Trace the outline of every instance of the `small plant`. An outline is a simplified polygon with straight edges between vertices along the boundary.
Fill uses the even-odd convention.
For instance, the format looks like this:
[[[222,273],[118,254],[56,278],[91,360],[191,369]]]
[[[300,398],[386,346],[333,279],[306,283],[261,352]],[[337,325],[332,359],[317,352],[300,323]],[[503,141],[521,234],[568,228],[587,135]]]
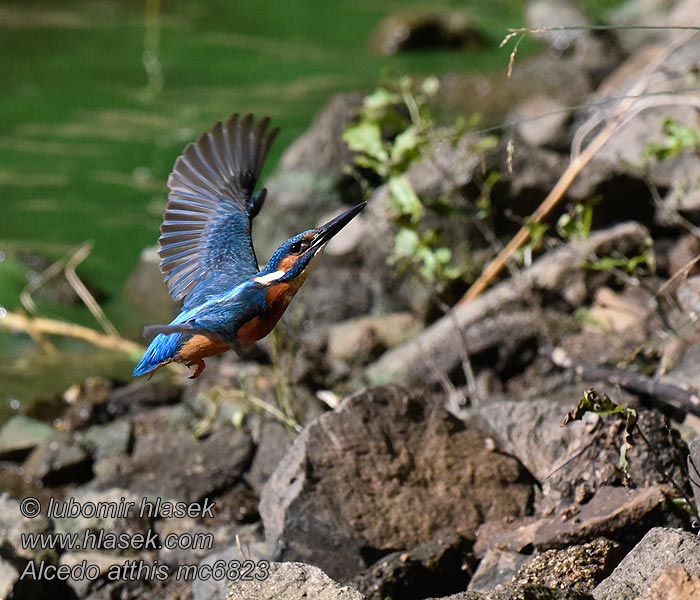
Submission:
[[[659,143],[650,143],[644,149],[644,156],[648,159],[654,159],[661,161],[674,157],[684,151],[690,151],[696,154],[700,155],[700,129],[691,127],[681,123],[669,117],[663,120],[662,129],[665,138]]]
[[[603,416],[618,414],[623,415],[626,419],[623,440],[620,450],[619,466],[626,473],[628,467],[627,456],[627,452],[634,444],[632,434],[637,424],[638,416],[636,410],[615,403],[604,393],[600,393],[593,389],[588,389],[584,391],[583,396],[577,407],[568,413],[565,417],[562,424],[566,425],[573,421],[581,420],[586,413],[592,413]]]
[[[678,494],[678,497],[673,499],[673,504],[697,519],[698,516],[693,503],[679,484],[664,470],[656,450],[640,427],[638,421],[638,414],[635,409],[613,402],[607,394],[599,392],[593,389],[586,389],[576,408],[567,413],[562,424],[564,426],[574,421],[582,419],[585,414],[592,413],[602,416],[619,415],[626,419],[620,448],[619,467],[627,475],[629,464],[627,458],[628,450],[635,446],[635,437],[638,436],[646,446],[654,458],[656,470],[663,479],[671,484]]]
[[[630,275],[638,273],[640,269],[647,268],[653,271],[656,265],[652,240],[647,238],[647,246],[641,253],[630,257],[622,256],[607,256],[584,262],[584,268],[596,271],[603,271],[618,270]]]
[[[595,201],[586,201],[573,204],[566,213],[559,218],[556,225],[557,232],[561,238],[565,240],[574,239],[585,239],[590,235],[593,217],[593,209],[596,203]]]
[[[390,83],[381,87],[365,98],[358,122],[345,131],[343,138],[355,155],[355,166],[360,172],[367,171],[376,179],[387,185],[392,216],[398,228],[389,262],[403,269],[414,268],[427,280],[439,284],[445,284],[462,274],[453,263],[452,249],[441,244],[441,236],[437,230],[426,225],[426,216],[431,212],[448,212],[455,209],[445,202],[419,197],[405,174],[437,136],[438,130],[428,104],[440,87],[436,78],[427,78],[418,86],[410,77],[403,77],[396,83]],[[463,120],[452,135],[457,135],[469,125]],[[374,188],[368,184],[368,193]]]

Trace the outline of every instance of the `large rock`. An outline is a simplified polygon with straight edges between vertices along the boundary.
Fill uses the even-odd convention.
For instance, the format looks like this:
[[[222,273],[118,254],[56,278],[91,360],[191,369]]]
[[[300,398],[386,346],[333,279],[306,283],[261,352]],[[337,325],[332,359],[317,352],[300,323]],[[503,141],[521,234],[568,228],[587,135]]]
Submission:
[[[653,582],[657,580],[668,567],[675,564],[681,565],[689,575],[696,577],[700,576],[700,539],[697,535],[677,529],[653,528],[644,537],[622,561],[608,578],[595,588],[593,595],[596,600],[634,600],[643,593]]]
[[[626,473],[619,467],[620,445],[624,434],[625,416],[611,416],[602,417],[589,412],[581,421],[575,421],[562,428],[562,419],[580,400],[580,386],[558,390],[556,397],[521,401],[498,401],[478,406],[472,410],[486,421],[503,447],[521,461],[541,484],[542,498],[537,504],[538,514],[550,513],[562,504],[586,500],[604,485],[625,485],[643,487],[666,481],[669,475],[684,488],[688,488],[688,478],[682,466],[685,453],[684,445],[677,437],[667,433],[667,423],[659,412],[639,409],[638,424],[651,444],[651,448],[641,439],[627,452],[628,468]]]
[[[364,600],[363,594],[351,588],[342,586],[331,579],[318,568],[306,564],[285,562],[286,563],[272,563],[269,567],[269,577],[261,581],[234,581],[229,584],[229,590],[226,596],[226,600]]]
[[[474,549],[477,556],[483,556],[488,549],[493,547],[520,552],[534,548],[540,550],[564,547],[571,544],[579,544],[604,536],[630,545],[638,541],[645,531],[655,526],[679,522],[669,504],[670,489],[659,486],[638,489],[628,489],[620,487],[603,487],[586,504],[566,509],[555,515],[537,519],[530,517],[508,522],[491,522],[480,526]]]
[[[466,425],[446,412],[439,402],[426,399],[398,387],[387,386],[361,392],[345,400],[336,412],[324,414],[303,431],[264,488],[261,496],[260,511],[268,541],[277,543],[281,559],[307,561],[324,569],[333,577],[346,578],[354,575],[382,554],[394,550],[414,547],[445,528],[471,537],[476,527],[485,520],[526,514],[529,509],[532,491],[530,478],[517,461],[494,450],[484,435],[474,425]]]
[[[250,437],[242,431],[228,427],[220,427],[205,439],[199,440],[189,431],[182,428],[169,430],[164,422],[152,430],[137,436],[132,455],[113,458],[112,471],[99,475],[93,484],[100,490],[115,487],[128,489],[132,492],[152,497],[157,496],[188,502],[198,501],[229,488],[239,481],[251,458],[253,447]]]
[[[293,437],[285,425],[278,420],[270,418],[266,418],[260,423],[255,452],[252,462],[245,476],[245,480],[256,493],[260,493],[263,486],[277,467],[292,443]]]

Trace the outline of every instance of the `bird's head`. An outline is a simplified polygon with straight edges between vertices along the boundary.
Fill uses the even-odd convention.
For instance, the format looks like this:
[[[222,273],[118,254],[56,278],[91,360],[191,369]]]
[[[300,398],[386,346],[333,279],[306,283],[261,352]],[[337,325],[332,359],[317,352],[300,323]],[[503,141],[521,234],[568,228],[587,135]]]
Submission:
[[[254,279],[259,283],[268,284],[294,281],[301,277],[301,281],[310,271],[330,240],[344,227],[366,206],[367,202],[362,202],[346,211],[320,227],[297,234],[280,245],[270,259],[267,265]]]

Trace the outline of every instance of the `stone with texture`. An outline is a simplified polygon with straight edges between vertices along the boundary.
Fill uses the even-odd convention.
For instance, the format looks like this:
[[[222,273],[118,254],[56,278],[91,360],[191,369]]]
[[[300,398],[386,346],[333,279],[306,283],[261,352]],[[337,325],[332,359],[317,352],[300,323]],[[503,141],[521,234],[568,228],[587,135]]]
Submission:
[[[542,485],[536,512],[540,514],[550,513],[561,505],[592,494],[603,486],[624,484],[643,487],[664,481],[664,474],[670,474],[682,487],[687,487],[688,479],[683,468],[684,445],[677,437],[668,433],[666,420],[659,412],[638,409],[638,424],[653,447],[653,452],[641,439],[628,452],[628,473],[624,473],[618,466],[621,440],[624,434],[625,418],[613,416],[601,417],[592,413],[586,414],[583,419],[562,427],[563,416],[580,401],[580,387],[560,389],[554,398],[520,401],[498,401],[478,406],[472,410],[486,421],[503,447],[521,461]]]
[[[529,517],[522,520],[499,523],[487,523],[479,528],[475,545],[475,554],[482,557],[488,548],[497,547],[514,551],[522,551],[529,548],[543,550],[581,543],[599,537],[607,537],[629,543],[635,543],[645,531],[654,526],[677,521],[669,509],[666,494],[671,491],[661,485],[638,489],[628,489],[620,487],[602,487],[586,504],[565,509],[558,514],[538,519]]]
[[[282,559],[307,561],[324,569],[333,577],[346,578],[356,574],[366,566],[368,557],[403,548],[412,548],[441,531],[448,530],[470,537],[478,525],[486,520],[528,514],[531,498],[531,479],[517,461],[495,450],[492,443],[473,425],[467,425],[452,416],[435,400],[428,400],[399,387],[387,386],[363,391],[345,400],[336,411],[322,415],[302,432],[263,489],[260,508],[267,539],[277,545]]]
[[[561,549],[555,549],[549,550],[532,558],[520,569],[513,583],[520,584],[534,583],[562,589],[571,589],[590,593],[597,584],[610,574],[622,557],[622,552],[619,544],[604,538],[599,538],[586,544],[576,545]]]
[[[54,435],[54,430],[50,425],[21,415],[16,415],[9,418],[0,431],[0,459],[5,460],[12,459],[10,460],[20,459],[30,453],[33,448],[45,441]]]
[[[22,542],[22,535],[36,535],[48,532],[52,529],[51,521],[42,515],[30,519],[22,516],[19,502],[5,494],[0,494],[0,548],[5,552],[9,552],[14,556],[26,559],[35,559],[50,558],[56,554],[53,550],[38,548],[25,548]]]
[[[331,579],[318,568],[302,563],[287,562],[283,563],[271,563],[270,568],[270,577],[262,581],[231,582],[225,600],[365,600],[361,593],[351,588],[342,586]]]
[[[293,441],[293,437],[285,425],[277,420],[264,419],[260,425],[255,453],[250,467],[245,476],[246,481],[256,493],[260,493],[264,484],[275,470]]]
[[[89,454],[81,444],[77,442],[72,435],[65,432],[57,432],[52,438],[43,442],[34,449],[24,463],[23,468],[26,476],[38,481],[44,485],[51,486],[58,485],[73,481],[82,482],[86,481],[92,477],[91,459]]]
[[[517,123],[516,130],[525,143],[531,146],[559,146],[564,142],[566,135],[566,125],[570,118],[571,112],[564,104],[556,99],[546,95],[538,95],[526,100],[516,108],[513,120]]]
[[[116,457],[112,470],[97,477],[93,485],[99,489],[115,487],[125,488],[139,494],[189,502],[198,501],[229,488],[239,481],[251,458],[253,447],[250,437],[242,431],[228,427],[220,427],[204,440],[197,440],[192,433],[184,428],[174,429],[157,428],[137,436],[132,455]]]
[[[360,317],[333,325],[329,328],[328,337],[328,357],[334,360],[358,363],[363,363],[378,356],[378,354],[405,341],[418,332],[421,326],[415,317],[409,313],[394,313],[382,315]]]
[[[203,565],[213,566],[235,560],[241,562],[245,560],[252,560],[258,563],[263,560],[270,560],[271,549],[267,543],[261,541],[259,527],[245,532],[239,531],[241,544],[240,549],[237,544],[228,543],[224,549],[218,549],[204,557],[200,562],[198,568],[202,569]],[[226,596],[228,583],[225,579],[209,577],[193,579],[191,583],[193,600],[220,600]]]
[[[659,577],[646,592],[641,595],[637,600],[697,600],[700,596],[700,577],[696,576],[691,576],[681,565],[670,565]]]
[[[585,593],[574,590],[563,590],[539,585],[529,584],[523,585],[513,585],[505,586],[496,590],[485,592],[480,592],[468,591],[445,597],[439,599],[440,600],[592,600],[591,596]],[[438,598],[431,598],[430,600],[438,600]]]
[[[103,425],[93,425],[83,432],[76,434],[76,438],[88,451],[95,461],[122,455],[127,453],[130,449],[133,442],[133,428],[131,423],[127,418]]]
[[[634,600],[648,589],[662,574],[667,568],[675,564],[681,565],[687,573],[694,577],[700,576],[700,539],[697,535],[678,529],[652,528],[614,570],[611,575],[595,588],[593,595],[596,600]]]

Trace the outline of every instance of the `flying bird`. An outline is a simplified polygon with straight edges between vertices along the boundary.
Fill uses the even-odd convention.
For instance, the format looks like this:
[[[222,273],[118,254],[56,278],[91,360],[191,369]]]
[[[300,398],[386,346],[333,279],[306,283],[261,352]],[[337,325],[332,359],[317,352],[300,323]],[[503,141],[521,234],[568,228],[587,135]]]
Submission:
[[[366,206],[365,202],[356,205],[325,224],[295,235],[280,245],[262,271],[258,266],[251,235],[252,220],[259,213],[266,196],[266,188],[254,191],[266,157],[279,129],[269,129],[269,117],[255,122],[251,113],[243,117],[236,113],[224,122],[219,122],[196,142],[188,145],[176,162],[168,180],[169,194],[159,240],[160,268],[173,300],[183,302],[181,312],[170,324],[146,326],[145,335],[156,335],[132,373],[135,377],[149,373],[172,361],[196,368],[191,378],[197,378],[206,367],[203,359],[232,349],[237,350],[266,336],[274,327],[316,263],[329,241]]]

